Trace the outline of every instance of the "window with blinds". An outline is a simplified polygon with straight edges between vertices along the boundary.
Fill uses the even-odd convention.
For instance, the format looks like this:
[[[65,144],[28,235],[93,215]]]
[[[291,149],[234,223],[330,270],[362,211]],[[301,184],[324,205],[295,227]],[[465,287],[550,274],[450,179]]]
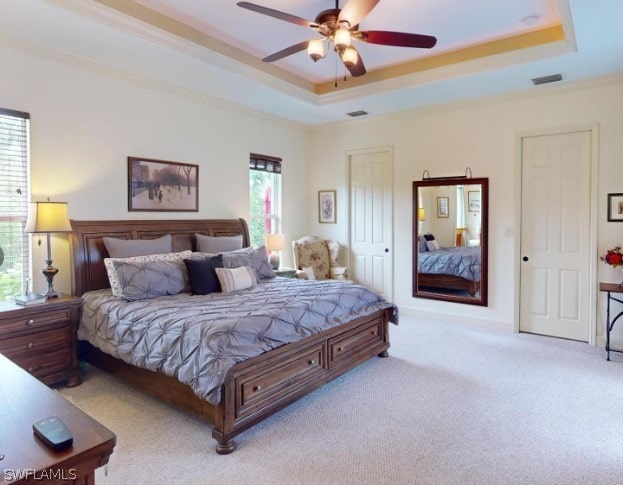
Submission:
[[[0,108],[0,301],[10,299],[26,291],[30,277],[30,246],[28,234],[23,231],[28,213],[28,204],[30,189],[29,114]]]
[[[281,200],[281,159],[279,158],[256,154],[251,154],[249,162],[250,202],[250,213],[249,232],[252,246],[257,247],[264,245],[265,234],[271,234],[280,232]]]

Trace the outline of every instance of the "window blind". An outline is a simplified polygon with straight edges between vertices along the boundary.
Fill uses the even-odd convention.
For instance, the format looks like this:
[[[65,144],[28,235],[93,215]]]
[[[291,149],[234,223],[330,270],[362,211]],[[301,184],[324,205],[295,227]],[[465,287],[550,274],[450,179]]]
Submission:
[[[30,166],[29,114],[0,108],[0,300],[7,300],[26,291],[30,277],[30,246],[28,234],[23,231],[27,219],[30,188],[29,172]]]
[[[249,162],[249,169],[251,170],[262,171],[272,173],[281,174],[281,165],[282,159],[280,158],[263,155],[255,154],[251,154]]]

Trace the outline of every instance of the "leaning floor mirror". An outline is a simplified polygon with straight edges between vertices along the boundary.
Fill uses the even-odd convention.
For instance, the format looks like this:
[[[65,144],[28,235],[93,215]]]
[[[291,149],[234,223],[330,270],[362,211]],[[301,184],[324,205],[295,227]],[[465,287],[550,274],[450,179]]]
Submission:
[[[488,304],[487,286],[488,250],[488,178],[449,177],[449,178],[431,178],[413,182],[413,296],[417,297],[484,306]]]

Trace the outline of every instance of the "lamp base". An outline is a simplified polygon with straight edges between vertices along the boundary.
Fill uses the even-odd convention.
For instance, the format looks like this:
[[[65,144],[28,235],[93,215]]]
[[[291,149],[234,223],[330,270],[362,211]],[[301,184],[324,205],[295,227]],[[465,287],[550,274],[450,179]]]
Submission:
[[[41,270],[41,271],[45,278],[48,284],[48,288],[45,294],[48,298],[57,298],[61,295],[53,289],[53,280],[54,276],[58,273],[58,269],[52,266],[52,260],[46,260],[47,267]]]
[[[273,270],[278,270],[280,265],[280,258],[278,253],[272,253],[269,257],[269,262]]]

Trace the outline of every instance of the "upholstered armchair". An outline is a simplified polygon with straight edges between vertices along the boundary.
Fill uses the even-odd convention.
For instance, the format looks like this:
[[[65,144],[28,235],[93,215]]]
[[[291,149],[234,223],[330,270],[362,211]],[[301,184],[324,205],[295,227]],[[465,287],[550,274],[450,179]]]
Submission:
[[[293,255],[297,278],[304,279],[311,279],[310,276],[313,275],[313,279],[320,280],[329,279],[348,280],[350,275],[348,267],[338,266],[337,262],[340,246],[338,242],[330,240],[326,240],[315,236],[307,236],[292,242]]]

